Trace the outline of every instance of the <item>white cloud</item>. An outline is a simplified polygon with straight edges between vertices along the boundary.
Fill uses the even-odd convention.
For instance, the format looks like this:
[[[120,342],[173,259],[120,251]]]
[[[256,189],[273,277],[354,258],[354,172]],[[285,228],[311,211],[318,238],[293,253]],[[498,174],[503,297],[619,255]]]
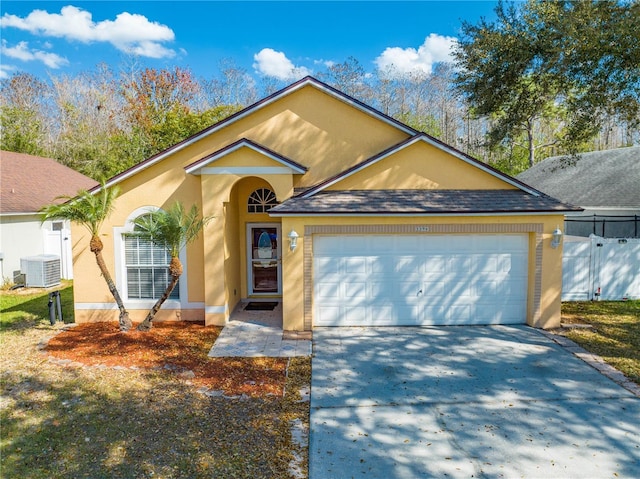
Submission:
[[[57,69],[68,64],[69,63],[67,59],[54,53],[29,48],[28,43],[24,41],[20,42],[14,47],[9,47],[3,39],[1,49],[2,55],[8,57],[24,61],[40,61],[50,68]]]
[[[33,34],[51,37],[64,38],[71,41],[79,41],[84,43],[97,42],[107,42],[124,52],[155,58],[163,58],[175,56],[175,51],[162,46],[163,42],[173,41],[175,37],[174,33],[169,27],[148,20],[145,16],[126,12],[118,14],[114,20],[105,20],[97,23],[93,21],[91,13],[73,6],[66,6],[61,9],[60,14],[47,12],[43,10],[33,10],[30,14],[23,18],[5,13],[0,20],[1,27],[12,27],[27,31]]]
[[[12,72],[16,71],[17,69],[15,66],[3,64],[0,64],[0,80],[9,78]]]
[[[298,79],[310,74],[310,70],[303,66],[296,67],[286,56],[283,52],[279,52],[269,48],[264,48],[254,56],[255,63],[253,64],[253,68],[263,75],[274,77],[280,80],[291,80]]]
[[[325,67],[330,68],[336,64],[336,62],[331,60],[325,60],[319,59],[321,60],[315,60],[313,61],[314,65],[320,65]]]
[[[423,73],[428,75],[432,73],[433,64],[440,62],[452,62],[452,49],[457,40],[453,37],[443,36],[433,33],[426,37],[422,45],[417,49],[413,48],[387,47],[374,61],[380,71],[385,72],[392,76],[404,76],[413,73]]]

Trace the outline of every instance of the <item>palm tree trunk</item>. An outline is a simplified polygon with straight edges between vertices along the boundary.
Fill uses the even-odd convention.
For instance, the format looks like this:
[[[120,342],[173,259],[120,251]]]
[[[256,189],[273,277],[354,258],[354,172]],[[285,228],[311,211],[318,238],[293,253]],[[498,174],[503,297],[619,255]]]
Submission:
[[[120,331],[125,332],[131,329],[132,325],[131,321],[115,284],[107,268],[102,255],[102,243],[98,238],[97,242],[92,239],[91,248],[95,255],[97,264],[108,286],[109,290],[113,296],[116,302],[120,312],[119,317],[119,323]],[[99,246],[94,246],[99,243]]]
[[[137,328],[138,331],[147,332],[152,328],[152,322],[155,317],[155,314],[158,312],[162,305],[168,298],[178,282],[180,275],[172,275],[171,280],[162,296],[160,297],[149,312],[144,320]]]

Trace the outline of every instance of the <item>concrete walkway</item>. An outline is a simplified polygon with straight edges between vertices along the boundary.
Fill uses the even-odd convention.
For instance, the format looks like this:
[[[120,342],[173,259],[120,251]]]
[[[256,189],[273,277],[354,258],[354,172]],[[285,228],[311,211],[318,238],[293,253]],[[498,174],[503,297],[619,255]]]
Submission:
[[[244,309],[245,305],[241,303],[232,315],[229,321],[225,326],[208,354],[209,357],[286,357],[307,356],[311,355],[312,346],[309,334],[284,333],[282,329],[282,312],[280,303],[271,311],[248,311]]]
[[[321,328],[314,330],[314,348],[311,403],[309,461],[311,479],[364,477],[368,479],[421,478],[571,478],[640,478],[640,398],[613,381],[537,330],[523,326],[483,327],[375,328]]]

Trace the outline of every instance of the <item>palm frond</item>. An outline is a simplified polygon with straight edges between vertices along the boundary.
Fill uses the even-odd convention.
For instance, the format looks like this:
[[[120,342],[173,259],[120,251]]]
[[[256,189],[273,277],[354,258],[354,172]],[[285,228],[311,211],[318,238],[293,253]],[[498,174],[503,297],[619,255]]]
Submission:
[[[134,220],[136,230],[134,234],[148,239],[158,246],[166,249],[172,257],[178,257],[180,250],[195,239],[213,217],[201,218],[196,204],[187,212],[181,202],[177,201],[167,210],[158,210],[144,215]]]
[[[92,236],[98,235],[100,228],[105,220],[111,215],[115,206],[115,200],[119,194],[119,190],[117,187],[107,188],[103,182],[101,187],[96,193],[92,193],[86,190],[79,190],[75,197],[67,196],[60,196],[55,199],[64,201],[61,203],[55,203],[44,206],[40,211],[41,222],[53,219],[59,219],[68,220],[81,225],[88,229]]]

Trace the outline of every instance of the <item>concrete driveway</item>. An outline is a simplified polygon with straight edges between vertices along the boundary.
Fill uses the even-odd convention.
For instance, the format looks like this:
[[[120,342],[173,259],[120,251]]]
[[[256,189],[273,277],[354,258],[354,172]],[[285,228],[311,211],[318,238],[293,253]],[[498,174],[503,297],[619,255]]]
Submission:
[[[640,477],[640,399],[605,376],[536,330],[525,326],[390,328],[320,328],[314,330],[313,344],[309,464],[310,479],[337,478],[498,478],[636,478]]]

